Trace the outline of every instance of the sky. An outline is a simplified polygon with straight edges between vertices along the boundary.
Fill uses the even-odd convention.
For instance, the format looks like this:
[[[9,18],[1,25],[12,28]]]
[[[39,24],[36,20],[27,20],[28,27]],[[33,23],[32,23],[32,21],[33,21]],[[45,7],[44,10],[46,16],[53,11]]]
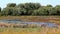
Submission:
[[[0,0],[0,7],[2,8],[7,7],[5,6],[9,3],[14,3],[18,4],[23,3],[27,3],[31,2],[36,3],[41,3],[39,4],[44,5],[51,4],[53,6],[60,5],[60,0]]]

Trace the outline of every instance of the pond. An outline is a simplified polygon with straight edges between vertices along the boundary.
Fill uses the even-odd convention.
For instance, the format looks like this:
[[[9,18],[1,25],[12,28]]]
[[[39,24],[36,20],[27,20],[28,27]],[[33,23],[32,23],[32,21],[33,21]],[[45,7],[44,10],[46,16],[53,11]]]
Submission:
[[[26,22],[19,20],[0,20],[0,23],[13,23],[18,24],[16,23],[27,24],[37,24],[38,26],[44,24],[48,26],[49,27],[53,27],[58,26],[56,24],[49,22]]]

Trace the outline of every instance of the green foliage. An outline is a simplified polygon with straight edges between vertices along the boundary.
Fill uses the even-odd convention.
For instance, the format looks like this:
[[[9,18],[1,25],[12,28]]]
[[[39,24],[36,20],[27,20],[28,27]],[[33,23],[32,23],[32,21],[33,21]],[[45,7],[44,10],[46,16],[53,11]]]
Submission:
[[[60,15],[60,5],[56,5],[55,9],[57,10],[57,15]]]
[[[1,6],[0,8],[0,13],[1,11]]]
[[[41,6],[39,3],[26,3],[24,4],[20,4],[16,7],[23,8],[24,8],[28,10],[37,9]]]
[[[18,7],[22,9],[20,10],[22,14],[20,15],[31,15],[33,11],[34,10],[39,8],[40,6],[40,4],[38,3],[26,3],[24,4],[20,4],[16,7]]]
[[[47,10],[43,8],[39,8],[39,9],[34,11],[32,15],[38,15],[36,16],[41,15],[48,15],[48,14]]]
[[[47,5],[47,7],[52,7],[52,5]]]
[[[6,9],[5,7],[1,13],[3,14],[1,15],[7,16],[12,14],[12,9],[8,7]]]
[[[14,3],[9,3],[8,2],[7,7],[15,7],[17,5]]]
[[[52,5],[42,6],[38,3],[22,3],[17,5],[14,3],[9,3],[8,2],[7,7],[3,8],[2,12],[0,7],[0,15],[5,16],[14,16],[27,15],[33,15],[37,16],[46,15],[60,15],[60,5],[56,5],[54,8]]]
[[[51,8],[51,12],[50,10],[51,15],[56,15],[57,14],[57,10],[55,8]]]

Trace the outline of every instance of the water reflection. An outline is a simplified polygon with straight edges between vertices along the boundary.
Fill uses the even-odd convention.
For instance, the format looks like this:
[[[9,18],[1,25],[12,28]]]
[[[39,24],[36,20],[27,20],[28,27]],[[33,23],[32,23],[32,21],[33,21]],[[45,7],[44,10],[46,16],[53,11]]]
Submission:
[[[48,22],[26,22],[19,20],[0,20],[0,23],[10,23],[21,24],[34,24],[38,25],[38,26],[43,24],[49,27],[53,27],[57,25],[56,24]]]

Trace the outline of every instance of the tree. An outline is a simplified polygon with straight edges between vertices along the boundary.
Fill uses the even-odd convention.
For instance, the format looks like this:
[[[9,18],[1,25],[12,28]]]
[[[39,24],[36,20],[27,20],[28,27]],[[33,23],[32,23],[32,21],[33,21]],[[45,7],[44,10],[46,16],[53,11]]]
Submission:
[[[1,7],[0,10],[1,12]]]
[[[27,13],[26,9],[22,8],[24,9],[19,9],[19,11],[18,11],[20,15],[26,15],[27,14],[26,11]]]
[[[0,8],[0,17],[1,15],[1,6]]]
[[[22,4],[18,4],[18,6],[16,7],[25,8],[30,10],[34,9],[38,9],[41,5],[38,3],[26,3]]]
[[[15,7],[17,5],[14,3],[9,3],[8,2],[7,7]]]
[[[7,15],[12,15],[12,11],[13,9],[9,7],[5,8],[4,8],[1,13],[3,14],[1,15],[9,16]]]
[[[53,7],[53,6],[48,4],[47,7]]]
[[[3,8],[3,9],[2,11],[0,7],[0,13],[1,15],[10,16],[14,16],[27,15],[38,15],[36,16],[45,15],[60,15],[60,5],[56,5],[54,8],[53,6],[49,4],[46,6],[41,6],[40,3],[23,3],[16,5],[16,3],[9,3],[8,2],[7,7]]]
[[[1,6],[0,8],[0,13],[1,11]]]
[[[53,15],[57,15],[57,10],[55,8],[51,8],[50,14]]]
[[[60,15],[60,5],[56,5],[55,8],[57,11],[57,15]]]
[[[43,15],[48,15],[48,13],[46,9],[44,8],[39,8],[39,9],[34,11],[32,15],[38,15],[36,16]]]
[[[51,12],[53,7],[50,6],[46,6],[46,9],[48,13],[48,15],[51,15]]]
[[[21,9],[22,14],[29,15],[31,15],[33,11],[33,10],[38,9],[41,5],[38,3],[26,3],[24,4],[20,4],[16,7],[22,8]]]

